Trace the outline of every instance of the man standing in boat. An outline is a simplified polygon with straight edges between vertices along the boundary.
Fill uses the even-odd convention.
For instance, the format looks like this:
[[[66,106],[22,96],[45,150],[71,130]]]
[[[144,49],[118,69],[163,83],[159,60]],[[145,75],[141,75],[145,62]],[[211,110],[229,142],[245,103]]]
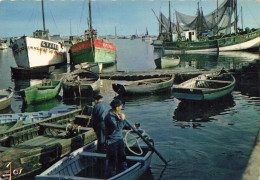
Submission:
[[[111,108],[112,108],[108,113],[108,114],[105,119],[106,133],[106,144],[107,144],[106,148],[107,155],[106,157],[108,161],[106,169],[106,178],[112,177],[113,176],[127,169],[126,155],[125,151],[125,147],[122,134],[122,130],[123,128],[126,124],[125,118],[125,114],[120,112],[122,108],[122,102],[118,99],[114,99],[110,104]]]
[[[99,95],[95,95],[93,99],[94,99],[95,104],[92,111],[91,117],[90,124],[93,128],[96,134],[98,142],[97,148],[97,152],[101,153],[105,153],[105,127],[104,120],[110,108],[108,103],[104,102],[103,100],[103,96]]]

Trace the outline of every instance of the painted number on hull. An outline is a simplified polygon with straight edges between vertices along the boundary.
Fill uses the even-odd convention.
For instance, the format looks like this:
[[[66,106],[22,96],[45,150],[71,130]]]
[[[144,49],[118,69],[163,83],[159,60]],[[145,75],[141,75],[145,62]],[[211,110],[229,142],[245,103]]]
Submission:
[[[47,48],[51,49],[58,50],[58,45],[44,41],[41,42],[41,47]]]

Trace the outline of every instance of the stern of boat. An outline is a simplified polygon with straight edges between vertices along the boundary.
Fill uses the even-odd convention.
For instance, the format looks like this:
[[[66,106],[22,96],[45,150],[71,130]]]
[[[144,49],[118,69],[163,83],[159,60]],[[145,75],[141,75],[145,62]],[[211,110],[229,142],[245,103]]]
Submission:
[[[112,89],[117,93],[120,95],[125,94],[125,87],[123,85],[115,83],[112,84]]]

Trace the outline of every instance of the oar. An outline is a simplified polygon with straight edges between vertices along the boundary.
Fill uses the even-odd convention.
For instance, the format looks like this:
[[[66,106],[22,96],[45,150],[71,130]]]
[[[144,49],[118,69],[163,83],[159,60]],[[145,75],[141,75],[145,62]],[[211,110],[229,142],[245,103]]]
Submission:
[[[159,157],[165,164],[166,166],[167,164],[167,162],[157,150],[151,145],[149,141],[148,141],[142,136],[140,132],[139,132],[132,126],[130,122],[125,119],[126,123],[132,128],[134,132],[138,134],[138,135],[149,147],[150,148],[155,151],[155,152]]]

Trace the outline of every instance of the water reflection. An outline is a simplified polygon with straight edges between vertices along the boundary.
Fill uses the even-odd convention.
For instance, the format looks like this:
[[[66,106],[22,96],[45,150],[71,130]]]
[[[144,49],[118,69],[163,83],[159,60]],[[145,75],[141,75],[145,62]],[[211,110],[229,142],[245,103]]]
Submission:
[[[77,98],[71,97],[73,98],[62,98],[62,103],[66,105],[75,105],[81,108],[83,108],[87,105],[88,106],[92,106],[93,98],[91,97]]]
[[[233,51],[229,52],[212,52],[203,54],[199,53],[189,53],[181,52],[183,53],[178,52],[170,53],[180,57],[181,62],[178,67],[183,70],[192,69],[201,69],[220,68],[224,67],[227,69],[235,69],[240,68],[246,63],[255,59],[256,59],[260,58],[260,53],[250,52],[236,51]],[[157,50],[153,52],[156,58],[161,57],[165,53],[161,50]]]
[[[174,119],[174,124],[183,128],[190,127],[196,128],[204,126],[200,123],[203,122],[208,122],[212,120],[216,120],[212,117],[227,111],[231,108],[235,106],[235,103],[232,95],[228,95],[223,98],[214,101],[204,102],[195,102],[181,101],[178,105],[174,112],[173,121]],[[184,122],[188,122],[188,124],[186,123]]]
[[[14,85],[14,90],[17,91],[21,91],[28,87],[42,83],[42,80],[40,79],[13,79]]]
[[[8,107],[2,110],[0,110],[0,114],[10,114],[14,113],[14,112],[11,107]]]
[[[21,111],[22,113],[25,112],[32,112],[47,111],[59,105],[61,101],[62,97],[61,96],[57,96],[57,97],[47,101],[42,102],[44,103],[34,104],[26,104],[24,101],[23,103]]]

